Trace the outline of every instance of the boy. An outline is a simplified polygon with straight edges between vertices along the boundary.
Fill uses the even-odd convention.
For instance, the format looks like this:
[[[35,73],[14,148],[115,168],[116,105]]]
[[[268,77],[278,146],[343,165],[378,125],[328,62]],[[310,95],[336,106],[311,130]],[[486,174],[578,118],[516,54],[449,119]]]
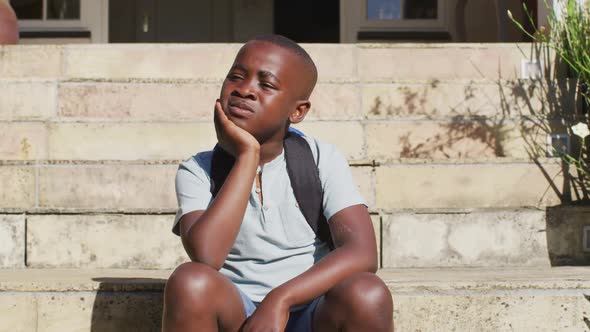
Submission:
[[[19,34],[17,17],[8,0],[0,0],[0,45],[17,44],[19,39]]]
[[[309,55],[296,43],[282,36],[272,35],[257,38],[246,43],[240,50],[224,82],[214,109],[214,120],[219,146],[236,160],[213,200],[211,192],[211,151],[200,153],[180,165],[176,179],[179,208],[175,225],[191,261],[178,267],[168,279],[164,296],[163,331],[393,331],[393,302],[387,287],[374,273],[378,267],[374,233],[367,209],[352,180],[346,159],[330,145],[305,137],[318,164],[323,193],[323,213],[328,221],[335,250],[330,251],[327,243],[319,239],[307,223],[296,201],[286,168],[283,145],[290,124],[296,124],[304,119],[311,105],[308,100],[317,80],[317,70]]]

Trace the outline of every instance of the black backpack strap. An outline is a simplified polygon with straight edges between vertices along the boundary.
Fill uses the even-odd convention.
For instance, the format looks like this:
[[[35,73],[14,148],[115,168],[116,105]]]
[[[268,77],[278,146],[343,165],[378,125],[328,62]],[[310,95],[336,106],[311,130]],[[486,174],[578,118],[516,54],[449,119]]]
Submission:
[[[318,164],[316,164],[311,148],[305,138],[296,133],[289,132],[284,141],[285,156],[288,174],[294,194],[295,198],[304,217],[319,239],[328,243],[332,250],[334,247],[328,223],[323,213],[323,189],[319,174],[319,148],[316,147]],[[211,170],[210,174],[211,180],[211,192],[214,199],[225,181],[235,162],[235,158],[220,147],[216,145],[213,151],[211,165]]]
[[[319,238],[329,244],[330,248],[334,248],[328,223],[323,213],[323,189],[319,173],[319,169],[314,159],[311,148],[305,138],[295,133],[288,133],[284,141],[284,145],[287,170],[291,183],[295,198],[302,213],[310,226]],[[317,158],[319,163],[319,148]]]
[[[210,191],[214,199],[223,185],[235,162],[235,158],[228,153],[224,150],[217,144],[213,150],[212,156],[210,178],[211,176],[211,186]]]

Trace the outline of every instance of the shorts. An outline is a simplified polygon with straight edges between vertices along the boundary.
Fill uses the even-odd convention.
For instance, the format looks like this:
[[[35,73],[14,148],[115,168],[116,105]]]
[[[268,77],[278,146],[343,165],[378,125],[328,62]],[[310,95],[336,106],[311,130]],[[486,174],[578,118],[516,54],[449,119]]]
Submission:
[[[300,309],[295,311],[291,311],[285,332],[312,332],[312,327],[314,314],[321,297],[319,297],[305,305]],[[246,314],[246,317],[250,317],[254,312],[257,306],[257,303],[253,302],[250,298],[237,287],[239,291]]]

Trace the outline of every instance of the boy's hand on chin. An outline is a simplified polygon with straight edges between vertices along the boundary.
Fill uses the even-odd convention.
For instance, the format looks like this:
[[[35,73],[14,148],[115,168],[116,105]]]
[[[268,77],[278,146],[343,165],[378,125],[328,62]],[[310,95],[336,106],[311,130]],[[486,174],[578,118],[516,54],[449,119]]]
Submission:
[[[215,105],[214,116],[214,121],[218,143],[223,149],[235,157],[237,157],[246,153],[254,153],[258,154],[260,150],[260,144],[250,133],[234,124],[223,111],[220,101],[217,100]]]
[[[289,307],[285,302],[270,296],[267,296],[261,303],[251,316],[249,317],[240,330],[242,332],[255,332],[266,331],[281,332],[285,330],[289,317]]]

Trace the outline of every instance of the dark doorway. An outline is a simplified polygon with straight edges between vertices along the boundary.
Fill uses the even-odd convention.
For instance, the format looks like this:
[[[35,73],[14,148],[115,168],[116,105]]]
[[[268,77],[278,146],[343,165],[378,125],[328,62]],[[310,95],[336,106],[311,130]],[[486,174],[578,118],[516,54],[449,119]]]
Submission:
[[[523,19],[521,20],[525,23],[523,25],[528,34],[524,33],[523,31],[522,37],[523,41],[527,42],[531,42],[532,38],[527,34],[534,35],[536,30],[538,27],[538,19],[537,15],[538,5],[537,0],[523,0]],[[526,12],[524,9],[526,7]]]
[[[232,0],[109,0],[109,43],[160,43],[164,42],[185,43],[236,42],[244,39],[244,28],[254,34],[269,33],[273,32],[284,35],[298,42],[315,43],[340,43],[340,17],[339,0],[320,0],[278,1],[270,2],[272,9],[267,6],[268,11],[256,12],[256,7]],[[269,25],[256,26],[260,19],[264,20],[268,19]]]
[[[323,0],[319,1],[305,0],[294,1],[274,0],[274,29],[275,33],[283,35],[298,42],[307,43],[339,43],[340,39],[340,15],[339,0]]]
[[[229,28],[231,25],[230,0],[109,0],[109,43],[183,43],[231,41]]]

